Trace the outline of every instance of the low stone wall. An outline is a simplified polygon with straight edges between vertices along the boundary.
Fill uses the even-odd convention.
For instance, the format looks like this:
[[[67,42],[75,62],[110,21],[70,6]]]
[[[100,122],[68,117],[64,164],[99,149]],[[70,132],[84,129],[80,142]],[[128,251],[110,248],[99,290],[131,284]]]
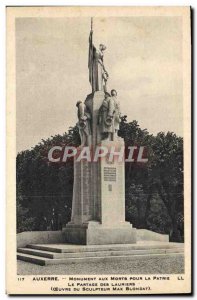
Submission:
[[[47,244],[64,243],[65,241],[62,231],[33,231],[29,232],[25,232],[19,233],[17,235],[17,248],[22,247],[24,247],[29,244]]]
[[[165,234],[161,234],[145,229],[137,229],[137,241],[154,241],[169,242],[169,235]]]
[[[24,232],[17,234],[17,248],[22,247],[24,247],[29,244],[53,244],[64,243],[66,242],[65,238],[65,234],[64,231],[32,231],[30,232]],[[164,234],[160,234],[149,230],[143,229],[138,229],[136,230],[137,234],[137,241],[154,241],[169,242],[169,236]]]

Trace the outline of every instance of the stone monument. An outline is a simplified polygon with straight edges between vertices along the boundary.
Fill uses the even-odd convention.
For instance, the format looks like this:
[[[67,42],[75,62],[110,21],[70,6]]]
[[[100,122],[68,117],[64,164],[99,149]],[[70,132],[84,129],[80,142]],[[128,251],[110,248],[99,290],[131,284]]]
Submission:
[[[78,110],[78,126],[81,140],[81,144],[78,150],[78,154],[82,153],[84,147],[89,147],[94,158],[98,146],[102,149],[109,149],[109,153],[113,154],[111,160],[108,155],[97,160],[88,161],[85,159],[78,161],[75,157],[74,164],[74,181],[73,192],[72,213],[71,220],[64,229],[65,241],[74,244],[94,245],[101,244],[125,244],[136,243],[136,230],[130,223],[125,221],[125,166],[124,159],[120,160],[117,154],[124,150],[124,140],[118,136],[118,132],[121,114],[117,91],[114,89],[109,93],[107,90],[107,83],[109,76],[104,65],[104,52],[107,47],[101,43],[98,50],[93,43],[93,39],[92,20],[89,41],[89,55],[88,59],[89,79],[92,89],[92,93],[87,96],[84,102],[78,101],[76,106]]]

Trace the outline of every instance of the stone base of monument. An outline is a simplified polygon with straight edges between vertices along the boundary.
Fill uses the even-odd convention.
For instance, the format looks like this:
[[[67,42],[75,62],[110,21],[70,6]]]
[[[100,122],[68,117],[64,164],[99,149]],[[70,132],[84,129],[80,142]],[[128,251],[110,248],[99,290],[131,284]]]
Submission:
[[[98,222],[89,222],[88,224],[84,224],[80,226],[73,224],[68,224],[63,231],[65,235],[65,242],[73,244],[91,245],[95,245],[118,244],[131,244],[136,243],[137,239],[136,229],[132,227],[131,223],[125,222],[121,224],[117,224],[117,227],[104,226]]]

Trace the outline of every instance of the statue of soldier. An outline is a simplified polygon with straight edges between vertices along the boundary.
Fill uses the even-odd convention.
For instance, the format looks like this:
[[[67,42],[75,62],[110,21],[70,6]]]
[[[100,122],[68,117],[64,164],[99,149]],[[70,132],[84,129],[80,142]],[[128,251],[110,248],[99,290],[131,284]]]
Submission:
[[[121,118],[120,104],[117,98],[117,91],[114,89],[112,89],[111,92],[111,96],[113,100],[114,104],[114,130],[116,137],[119,129]]]
[[[99,111],[98,119],[98,123],[100,131],[101,137],[102,139],[106,139],[112,141],[117,137],[117,133],[119,129],[120,117],[121,116],[119,103],[117,99],[117,93],[114,89],[111,91],[111,95],[107,93],[105,94],[105,98]]]
[[[80,101],[79,100],[76,104],[76,105],[78,109],[78,121],[77,125],[79,129],[79,131],[81,142],[81,147],[91,145],[91,135],[92,130],[91,129],[91,125],[90,121],[91,119],[91,115],[86,105]]]

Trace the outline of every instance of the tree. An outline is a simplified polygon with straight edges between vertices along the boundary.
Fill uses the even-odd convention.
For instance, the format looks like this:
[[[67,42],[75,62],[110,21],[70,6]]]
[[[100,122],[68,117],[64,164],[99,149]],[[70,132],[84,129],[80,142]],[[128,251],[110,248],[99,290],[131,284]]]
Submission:
[[[156,186],[159,194],[168,211],[171,221],[172,226],[170,232],[170,238],[177,241],[182,240],[182,238],[179,226],[180,220],[177,216],[183,215],[184,210],[183,191],[183,140],[181,137],[177,137],[176,134],[169,132],[165,135],[165,134],[161,132],[156,137],[154,141],[153,147],[154,155],[154,171],[157,178],[156,182]]]
[[[155,228],[155,231],[163,233],[165,232],[170,234],[170,239],[174,241],[183,241],[183,224],[184,220],[183,189],[183,139],[172,132],[165,134],[161,132],[155,136],[151,135],[145,130],[140,129],[136,120],[127,124],[127,117],[123,116],[120,128],[119,135],[124,138],[126,144],[130,145],[145,146],[147,151],[148,163],[143,166],[136,163],[126,163],[125,173],[126,183],[125,181],[126,197],[126,205],[127,209],[126,214],[127,219],[133,223],[137,228],[146,228],[150,229]],[[154,209],[160,201],[160,209]],[[157,218],[157,227],[153,225]],[[131,212],[133,208],[133,215]],[[166,209],[164,209],[163,204]]]

